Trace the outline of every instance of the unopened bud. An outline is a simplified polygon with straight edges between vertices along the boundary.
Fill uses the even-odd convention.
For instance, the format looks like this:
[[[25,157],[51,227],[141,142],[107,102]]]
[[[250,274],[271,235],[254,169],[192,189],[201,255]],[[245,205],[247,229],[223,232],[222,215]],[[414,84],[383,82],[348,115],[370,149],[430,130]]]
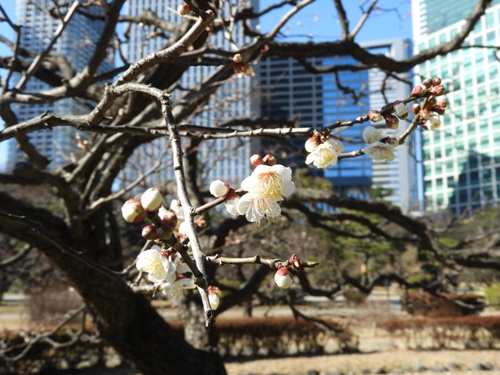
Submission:
[[[208,295],[210,306],[213,310],[215,310],[219,307],[220,303],[220,296],[221,292],[219,288],[215,286],[209,286],[208,289]]]
[[[189,5],[184,3],[184,4],[179,5],[178,9],[178,13],[182,16],[187,15],[189,14],[191,10]]]
[[[423,85],[419,85],[415,87],[414,87],[412,91],[411,92],[411,96],[418,97],[424,96],[427,91],[427,87]]]
[[[239,64],[243,62],[243,58],[242,58],[241,54],[235,54],[232,59],[233,62]]]
[[[225,196],[228,192],[229,190],[229,186],[226,182],[219,180],[214,180],[210,185],[210,192],[213,196],[217,198]]]
[[[430,88],[433,84],[432,85],[432,80],[430,79],[425,79],[422,83],[422,85],[426,87],[426,88]]]
[[[440,127],[441,123],[440,118],[437,116],[430,116],[425,125],[427,129],[434,130]]]
[[[401,102],[394,105],[394,110],[399,118],[403,120],[407,118],[408,114],[408,109],[406,105],[402,102]]]
[[[173,210],[164,208],[165,207],[160,207],[158,214],[161,219],[163,223],[171,227],[171,228],[175,228],[177,225],[178,219],[176,214]]]
[[[387,128],[394,130],[398,128],[399,126],[399,120],[396,116],[392,115],[384,115]]]
[[[412,111],[416,116],[418,113],[421,109],[421,108],[420,104],[416,103],[415,102],[412,106]]]
[[[432,84],[433,86],[440,85],[442,81],[440,77],[434,77],[432,80]]]
[[[275,165],[277,163],[276,159],[273,155],[269,154],[267,154],[263,159],[264,164],[271,166]]]
[[[448,106],[448,102],[446,101],[437,101],[435,105],[436,107],[444,109],[445,108]]]
[[[371,121],[375,123],[381,121],[383,118],[379,111],[377,110],[370,110],[367,115]]]
[[[314,151],[320,144],[321,143],[318,134],[314,134],[312,137],[308,138],[306,142],[305,143],[305,150],[310,153]]]
[[[146,214],[139,200],[140,199],[130,199],[124,203],[121,209],[122,215],[126,222],[132,223],[142,221]]]
[[[158,239],[158,236],[156,228],[154,225],[147,225],[149,226],[145,226],[142,230],[142,237],[146,239],[147,240],[154,240]]]
[[[250,162],[253,167],[257,167],[259,165],[264,164],[264,162],[261,156],[257,154],[255,154],[250,157]]]
[[[163,202],[164,197],[160,190],[156,188],[149,188],[142,194],[140,199],[142,207],[147,211],[153,211],[158,210],[161,206]]]
[[[429,119],[430,115],[430,113],[426,110],[421,110],[418,114],[418,115],[421,119],[425,120],[425,121]]]
[[[429,90],[430,93],[436,96],[439,96],[445,94],[446,91],[443,85],[438,85],[431,87]]]
[[[286,289],[290,287],[292,285],[293,281],[287,268],[283,266],[278,269],[274,276],[274,280],[277,286],[281,288]]]
[[[235,189],[230,189],[226,197],[225,205],[226,209],[230,214],[235,216],[239,216],[238,208],[238,204],[240,200],[240,196],[233,190]]]

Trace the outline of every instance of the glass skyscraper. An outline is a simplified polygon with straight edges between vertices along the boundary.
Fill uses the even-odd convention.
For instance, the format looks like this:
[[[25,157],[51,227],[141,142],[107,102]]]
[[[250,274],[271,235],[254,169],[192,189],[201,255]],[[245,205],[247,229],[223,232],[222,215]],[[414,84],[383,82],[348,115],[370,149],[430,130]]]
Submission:
[[[500,0],[494,0],[484,16],[479,21],[464,43],[466,47],[443,56],[439,56],[420,65],[415,69],[418,76],[429,78],[440,76],[447,90],[446,99],[449,104],[446,115],[441,117],[442,125],[437,131],[424,131],[423,136],[424,193],[426,209],[432,211],[449,208],[455,215],[461,215],[481,207],[496,205],[500,202],[500,142],[500,62],[495,48],[486,48],[498,46],[500,39]],[[445,0],[438,2],[427,0],[412,1],[415,48],[417,53],[453,39],[465,24],[465,18],[473,9],[475,2],[468,0]]]
[[[371,109],[379,109],[387,103],[379,91],[385,75],[379,71],[344,71],[339,73],[340,83],[354,91],[358,97],[351,97],[338,88],[334,74],[311,74],[293,58],[271,58],[259,62],[259,76],[261,89],[262,111],[264,116],[296,119],[302,127],[319,127],[331,124],[338,120],[351,120],[366,113]],[[338,164],[324,171],[324,176],[332,182],[335,190],[344,195],[366,198],[370,187],[376,186],[391,190],[392,194],[388,198],[392,203],[401,207],[404,212],[410,211],[418,200],[417,186],[415,179],[416,160],[414,153],[415,143],[411,140],[406,144],[398,147],[396,160],[387,164],[373,164],[369,155],[339,160]],[[407,41],[401,39],[363,43],[364,47],[375,53],[382,53],[397,59],[406,59],[409,50]],[[364,147],[362,131],[367,124],[341,129],[333,132],[343,141],[346,153]],[[394,79],[388,79],[385,92],[387,101],[406,98],[409,93],[409,86]],[[318,67],[356,63],[352,58],[343,56],[322,58],[311,58],[306,61],[311,65]],[[304,167],[305,155],[296,154],[291,160],[294,167]],[[304,145],[304,139],[298,139],[293,142],[301,150]],[[406,127],[403,120],[397,133]],[[323,171],[314,168],[310,170],[316,174]]]
[[[93,19],[76,12],[52,49],[50,53],[63,56],[74,71],[79,71],[84,67],[94,51],[94,45],[101,33],[104,24],[103,20]],[[18,0],[16,4],[16,23],[22,26],[20,44],[29,51],[42,52],[49,44],[61,22],[58,18],[51,16],[47,10],[55,4],[49,0]],[[49,168],[53,169],[60,166],[72,158],[77,150],[76,129],[65,127],[55,127],[51,130],[43,130],[34,132],[29,135],[30,140],[40,153],[50,160]],[[53,103],[43,104],[14,104],[13,108],[20,123],[48,111],[59,114],[84,114],[89,112],[89,108],[82,105],[71,99],[63,99]],[[7,170],[12,170],[16,163],[26,160],[23,152],[17,149],[17,143],[14,139],[8,142],[8,153]],[[49,85],[32,77],[27,84],[25,90],[29,92],[36,92],[50,88]],[[103,7],[90,6],[85,8],[86,12],[97,14],[103,14]],[[114,65],[114,57],[112,52],[101,70],[111,69]],[[17,74],[11,84],[15,85],[19,78]]]

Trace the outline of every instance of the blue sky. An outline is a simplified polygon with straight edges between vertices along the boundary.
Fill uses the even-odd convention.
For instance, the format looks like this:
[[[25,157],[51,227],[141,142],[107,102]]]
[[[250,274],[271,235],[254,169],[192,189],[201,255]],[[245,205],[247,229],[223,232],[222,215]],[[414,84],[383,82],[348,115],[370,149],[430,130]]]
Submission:
[[[290,20],[283,30],[283,41],[301,40],[329,41],[337,40],[340,35],[340,28],[332,0],[319,0],[311,4]],[[359,42],[400,37],[411,38],[411,0],[380,0],[377,5],[384,10],[375,12],[368,20],[357,36],[356,41]],[[356,0],[344,0],[345,6],[351,29],[355,27],[362,13],[358,5],[366,1]],[[286,11],[283,9],[273,11],[269,16],[261,19],[261,31],[269,31]],[[11,19],[15,20],[15,0],[2,1],[3,7]],[[14,34],[5,21],[0,23],[0,35],[13,40]],[[6,151],[7,141],[0,142],[0,170],[3,170],[6,160]],[[0,43],[0,57],[10,56],[11,52],[4,44]],[[276,0],[260,0],[262,8],[278,1]],[[0,71],[0,75],[4,76],[5,72]]]

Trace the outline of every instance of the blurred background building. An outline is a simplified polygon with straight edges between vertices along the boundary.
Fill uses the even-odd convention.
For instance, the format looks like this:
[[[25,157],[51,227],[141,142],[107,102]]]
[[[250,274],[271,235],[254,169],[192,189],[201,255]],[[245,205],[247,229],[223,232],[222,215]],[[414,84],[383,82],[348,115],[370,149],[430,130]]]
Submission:
[[[500,0],[494,0],[491,6],[477,24],[464,43],[466,47],[443,56],[439,56],[416,67],[416,74],[426,78],[437,76],[441,77],[448,92],[446,96],[449,106],[446,116],[441,116],[442,125],[437,131],[427,131],[423,133],[423,153],[425,209],[432,211],[450,209],[455,215],[462,215],[481,207],[496,205],[500,202],[500,142],[500,61],[497,53],[500,40]],[[462,29],[466,17],[474,8],[476,2],[468,0],[443,0],[438,2],[431,0],[418,0],[412,2],[414,44],[416,53],[433,48],[438,44],[452,40]]]

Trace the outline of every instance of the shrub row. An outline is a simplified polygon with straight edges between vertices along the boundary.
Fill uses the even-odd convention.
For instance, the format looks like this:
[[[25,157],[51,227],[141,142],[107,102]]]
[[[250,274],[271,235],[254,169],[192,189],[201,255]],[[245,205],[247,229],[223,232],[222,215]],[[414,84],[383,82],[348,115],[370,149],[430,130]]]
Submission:
[[[321,354],[328,351],[351,352],[358,350],[358,339],[349,331],[336,322],[332,321],[325,322],[334,330],[326,330],[317,326],[314,322],[301,319],[296,320],[290,317],[267,317],[263,318],[250,318],[229,320],[221,319],[216,322],[219,334],[219,350],[224,357],[260,356],[282,356],[294,354]]]
[[[407,312],[412,315],[431,317],[440,317],[461,316],[475,314],[479,313],[484,307],[484,297],[476,294],[466,294],[440,293],[440,296],[435,296],[425,292],[416,291],[407,294],[401,298],[402,308]]]
[[[403,339],[406,347],[412,349],[491,349],[500,348],[500,316],[465,316],[461,317],[421,318],[413,319],[388,321],[381,324],[381,327],[390,333],[395,338]]]

